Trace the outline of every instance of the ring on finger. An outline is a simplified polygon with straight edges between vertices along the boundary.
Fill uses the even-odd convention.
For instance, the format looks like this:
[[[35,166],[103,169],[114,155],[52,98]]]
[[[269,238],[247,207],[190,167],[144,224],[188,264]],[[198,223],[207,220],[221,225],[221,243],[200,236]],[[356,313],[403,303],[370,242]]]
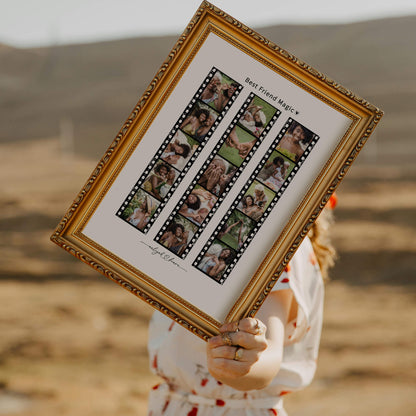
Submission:
[[[265,331],[264,327],[260,325],[260,323],[258,319],[256,319],[256,325],[254,329],[255,329],[255,334],[258,335],[262,335]]]
[[[240,361],[242,358],[244,350],[243,348],[238,348],[240,347],[236,348],[235,354],[233,360],[238,361]]]
[[[233,344],[231,337],[229,332],[223,332],[221,336],[223,341],[225,345],[230,346],[234,345]]]

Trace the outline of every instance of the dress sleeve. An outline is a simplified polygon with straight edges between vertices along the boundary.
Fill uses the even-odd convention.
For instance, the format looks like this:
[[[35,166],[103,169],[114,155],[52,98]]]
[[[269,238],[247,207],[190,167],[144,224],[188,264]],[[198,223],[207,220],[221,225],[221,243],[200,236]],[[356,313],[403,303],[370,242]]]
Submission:
[[[310,241],[307,237],[302,243],[275,285],[272,291],[287,289],[291,289],[297,302],[297,314],[296,318],[286,324],[285,331],[286,342],[296,342],[303,338],[310,329],[312,320],[315,320],[316,315],[322,315],[323,291],[323,282],[318,263]]]

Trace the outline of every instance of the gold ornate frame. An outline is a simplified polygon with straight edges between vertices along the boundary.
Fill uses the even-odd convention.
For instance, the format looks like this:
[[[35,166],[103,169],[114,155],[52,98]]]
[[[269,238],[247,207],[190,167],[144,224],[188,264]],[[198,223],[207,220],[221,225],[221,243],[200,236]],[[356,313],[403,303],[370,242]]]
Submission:
[[[211,4],[204,1],[115,138],[51,237],[52,241],[205,340],[217,333],[222,320],[229,321],[240,319],[247,316],[254,316],[319,214],[355,159],[383,115],[382,111],[316,70]],[[315,161],[313,180],[301,191],[295,191],[294,209],[286,213],[286,221],[269,245],[265,251],[257,249],[257,255],[249,259],[256,266],[241,289],[232,296],[233,300],[225,307],[226,311],[222,319],[212,316],[190,298],[185,297],[153,276],[92,236],[87,230],[92,219],[99,223],[100,207],[122,178],[127,165],[143,149],[145,155],[147,135],[151,134],[152,127],[160,124],[164,110],[182,96],[177,92],[188,75],[188,84],[192,84],[196,70],[192,70],[202,52],[209,36],[234,51],[236,55],[253,62],[285,86],[320,103],[337,119],[342,116],[346,120],[341,135],[331,138],[332,148],[328,158]],[[271,93],[260,97],[274,105],[283,122],[286,117],[289,105],[276,104]],[[241,72],[233,77],[239,79],[240,86],[247,87],[251,93],[259,91]],[[263,133],[273,136],[279,131],[281,136],[292,121],[289,116],[287,123],[273,129],[271,118],[269,129]],[[169,259],[180,268],[181,256],[171,255]],[[161,246],[156,242],[150,246],[154,255]],[[183,180],[191,175],[183,170]],[[122,231],[133,236],[133,230]],[[286,192],[291,192],[288,185]],[[149,161],[143,160],[144,165]]]

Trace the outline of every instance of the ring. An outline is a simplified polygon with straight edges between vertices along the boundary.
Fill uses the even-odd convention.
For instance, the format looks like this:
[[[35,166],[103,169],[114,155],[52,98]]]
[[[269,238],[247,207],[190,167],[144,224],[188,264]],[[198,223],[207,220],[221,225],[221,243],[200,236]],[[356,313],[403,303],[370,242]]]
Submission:
[[[264,332],[264,328],[260,326],[260,323],[258,319],[256,319],[256,324],[255,328],[254,328],[256,332],[254,333],[257,335],[262,335]]]
[[[233,360],[238,361],[239,361],[243,358],[242,357],[244,350],[243,348],[236,348],[235,354]]]
[[[234,345],[233,344],[231,337],[229,333],[230,332],[223,332],[221,336],[223,341],[225,345],[230,346]]]

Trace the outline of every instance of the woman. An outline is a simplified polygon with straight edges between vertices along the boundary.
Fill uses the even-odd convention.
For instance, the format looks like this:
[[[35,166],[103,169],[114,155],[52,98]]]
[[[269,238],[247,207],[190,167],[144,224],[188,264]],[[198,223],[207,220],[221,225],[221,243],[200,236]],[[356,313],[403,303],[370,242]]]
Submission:
[[[256,221],[262,216],[263,212],[264,212],[262,208],[258,206],[255,202],[255,198],[251,195],[245,195],[242,200],[241,202],[242,206],[242,212]]]
[[[196,132],[199,128],[203,126],[205,121],[209,118],[210,114],[207,109],[197,109],[194,113],[194,115],[191,115],[185,118],[183,122],[180,127],[182,131],[193,137],[195,137]]]
[[[186,200],[181,207],[179,211],[179,214],[193,221],[194,221],[198,222],[199,216],[198,211],[201,207],[201,198],[194,191],[196,190],[193,190],[188,196]]]
[[[154,168],[154,172],[149,177],[143,184],[143,189],[155,196],[158,200],[162,200],[162,196],[160,192],[161,188],[166,184],[167,177],[171,169],[169,166],[161,163]]]
[[[199,142],[203,142],[214,123],[216,119],[211,113],[206,120],[196,129],[194,135],[195,139],[199,141]]]
[[[170,169],[168,173],[165,181],[159,189],[159,192],[162,199],[166,196],[176,179],[176,173],[174,169],[172,169],[174,168]]]
[[[272,160],[267,161],[263,168],[261,170],[258,175],[258,178],[264,181],[276,173],[278,169],[280,172],[280,168],[284,165],[284,161],[283,157],[279,156],[275,156]]]
[[[127,221],[133,225],[137,228],[141,230],[145,228],[149,221],[151,216],[152,211],[155,207],[153,202],[149,196],[145,196],[143,201],[139,205],[139,206],[135,208],[133,212],[128,216]]]
[[[237,135],[234,127],[230,134],[226,140],[225,144],[230,147],[237,149],[238,153],[239,156],[243,159],[246,157],[253,147],[257,139],[254,139],[248,142],[245,142],[241,143]]]
[[[167,145],[160,158],[171,165],[177,165],[181,163],[183,166],[183,161],[187,159],[191,151],[191,147],[186,143],[181,143],[177,138]]]
[[[231,249],[227,248],[223,248],[218,256],[213,255],[209,255],[211,260],[207,261],[204,266],[201,270],[210,276],[217,280],[219,280],[222,274],[233,259],[233,255]]]
[[[148,416],[252,416],[287,415],[283,406],[283,397],[289,393],[305,388],[312,381],[316,368],[322,322],[323,298],[323,282],[322,275],[326,275],[328,267],[333,264],[334,250],[327,240],[328,212],[323,212],[311,229],[310,234],[299,247],[257,314],[255,318],[245,318],[237,322],[226,323],[220,329],[220,334],[211,338],[207,343],[158,312],[152,318],[149,334],[149,351],[153,371],[163,378],[164,382],[154,387],[150,395]]]
[[[250,105],[247,109],[243,115],[240,120],[240,124],[241,124],[250,131],[255,134],[256,137],[259,137],[263,131],[266,124],[266,116],[262,110],[261,106],[254,105]]]
[[[230,164],[226,161],[220,157],[216,156],[209,165],[197,183],[199,184],[212,193],[217,196],[220,196],[230,181],[232,177],[235,173],[235,168],[230,168]]]
[[[209,82],[207,86],[202,93],[200,99],[206,104],[211,105],[215,108],[216,106],[220,90],[221,90],[222,79],[222,75],[217,71],[214,75]]]
[[[268,201],[268,199],[266,195],[264,190],[264,186],[259,183],[257,183],[254,188],[254,203],[260,208],[264,211],[265,208]]]
[[[229,102],[232,97],[240,84],[233,82],[230,84],[225,83],[221,86],[221,90],[215,103],[215,107],[217,111],[221,112]]]
[[[169,249],[169,250],[178,255],[181,255],[186,247],[188,239],[189,232],[185,230],[184,226],[181,224],[173,222],[174,223],[170,224],[166,231],[161,237],[159,241],[160,243]]]
[[[298,123],[294,122],[292,124],[277,146],[277,149],[282,149],[286,150],[291,154],[290,158],[296,162],[300,159],[304,152],[306,144],[312,139],[312,134],[306,129]]]

